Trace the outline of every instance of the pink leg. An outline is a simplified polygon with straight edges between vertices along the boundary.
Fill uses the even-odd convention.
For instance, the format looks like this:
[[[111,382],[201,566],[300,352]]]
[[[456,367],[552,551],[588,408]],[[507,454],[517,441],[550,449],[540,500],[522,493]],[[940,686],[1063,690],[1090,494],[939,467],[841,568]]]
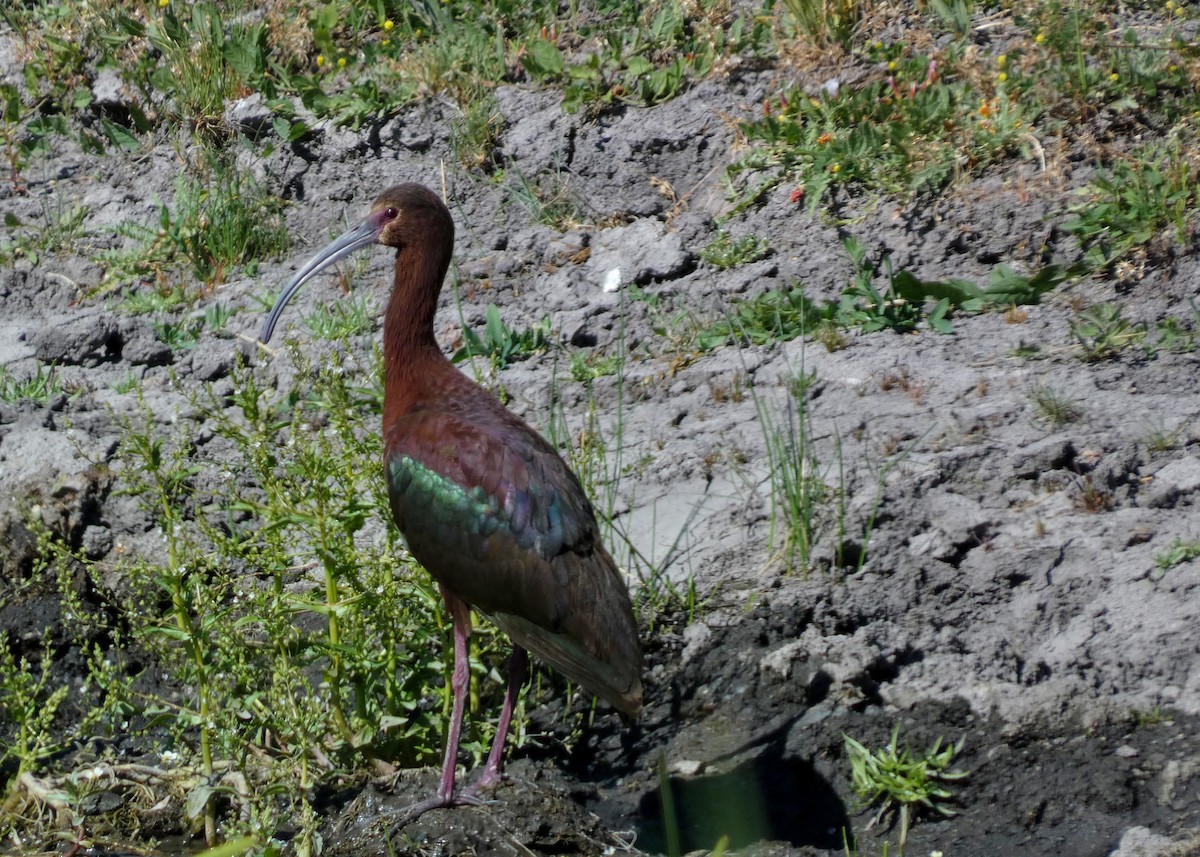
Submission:
[[[409,807],[400,814],[393,823],[390,833],[394,835],[399,829],[415,820],[429,810],[467,804],[478,804],[482,802],[470,793],[455,795],[454,788],[457,756],[469,679],[469,663],[468,644],[471,631],[470,609],[467,604],[453,595],[443,587],[441,591],[452,618],[455,663],[451,681],[451,688],[453,697],[451,719],[446,739],[446,746],[440,782],[436,795]]]
[[[509,679],[505,699],[499,720],[496,734],[488,758],[483,775],[469,790],[473,794],[498,782],[501,776],[503,761],[503,750],[517,699],[528,672],[528,657],[525,649],[515,645],[508,664]]]
[[[454,786],[457,756],[469,678],[469,663],[468,644],[471,631],[470,609],[468,605],[450,593],[443,587],[441,591],[452,617],[455,664],[451,684],[453,698],[451,720],[449,728],[440,784],[437,795],[448,806],[453,802]]]

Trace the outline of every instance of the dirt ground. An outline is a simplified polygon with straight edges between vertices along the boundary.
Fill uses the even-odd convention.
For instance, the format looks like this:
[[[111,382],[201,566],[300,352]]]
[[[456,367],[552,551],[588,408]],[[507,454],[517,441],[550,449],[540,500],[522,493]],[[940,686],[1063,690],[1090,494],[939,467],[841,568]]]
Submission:
[[[856,806],[842,734],[877,748],[896,727],[912,748],[963,740],[952,817],[925,816],[912,826],[904,852],[915,855],[1200,855],[1200,562],[1159,569],[1154,559],[1176,540],[1200,540],[1200,392],[1196,354],[1125,349],[1108,360],[1082,361],[1072,349],[1068,325],[1078,307],[1118,300],[1132,323],[1188,316],[1200,290],[1197,243],[1124,279],[1076,279],[1012,319],[999,312],[955,318],[955,334],[854,334],[833,353],[813,341],[718,347],[681,366],[636,347],[657,337],[654,307],[602,290],[610,268],[667,304],[718,319],[723,306],[800,280],[813,297],[835,297],[853,274],[840,239],[848,233],[926,280],[958,276],[982,283],[997,261],[1025,269],[1079,255],[1063,228],[1063,199],[1091,175],[1089,160],[1046,139],[1047,163],[1014,159],[938,195],[903,203],[838,197],[838,219],[807,216],[785,185],[720,227],[767,241],[767,258],[726,272],[699,259],[730,207],[723,176],[736,140],[729,116],[750,116],[774,82],[774,70],[741,69],[703,82],[658,108],[617,108],[595,118],[563,113],[556,93],[511,85],[496,93],[504,117],[499,156],[527,176],[558,169],[591,221],[564,234],[534,223],[492,183],[456,168],[449,150],[451,110],[435,101],[359,133],[318,123],[315,140],[242,155],[245,169],[289,199],[290,258],[220,286],[211,299],[244,308],[233,324],[252,337],[263,319],[248,297],[263,283],[284,282],[303,260],[389,184],[417,180],[444,191],[458,228],[455,262],[467,324],[481,327],[488,302],[516,329],[549,315],[556,337],[605,352],[623,335],[632,354],[623,393],[611,377],[594,383],[603,422],[623,421],[626,460],[644,462],[622,479],[619,524],[644,554],[695,583],[706,603],[697,620],[647,638],[646,713],[630,731],[611,716],[597,717],[573,747],[548,739],[515,751],[508,779],[486,806],[432,812],[395,834],[395,851],[437,855],[666,853],[662,790],[667,782],[676,810],[679,854],[718,846],[758,855],[844,854],[843,827],[858,831],[858,853],[875,854],[898,830]],[[33,497],[99,556],[148,544],[139,516],[112,496],[91,462],[112,455],[119,416],[134,405],[111,386],[132,369],[164,422],[179,412],[178,386],[221,379],[245,342],[207,337],[186,353],[162,352],[144,318],[115,317],[104,303],[78,299],[103,273],[85,257],[62,256],[0,270],[0,364],[17,373],[50,362],[85,393],[43,405],[0,403],[0,566],[10,579],[29,567],[21,516]],[[760,394],[782,401],[785,378],[800,367],[814,375],[808,406],[819,460],[841,463],[848,523],[844,540],[821,538],[810,570],[787,570],[770,548],[769,461],[755,401],[727,392],[751,380]],[[89,229],[102,245],[125,220],[152,221],[179,171],[175,149],[164,144],[137,162],[85,153],[64,143],[27,174],[27,196],[0,182],[0,208],[27,221],[58,197],[89,205]],[[337,855],[387,854],[386,818],[432,789],[432,770],[327,796],[326,849]],[[43,595],[0,600],[0,628],[23,652],[36,652],[62,618],[61,604]],[[498,375],[516,413],[545,427],[553,354],[512,364]],[[1046,386],[1074,399],[1080,419],[1056,426],[1040,418],[1030,393]],[[293,315],[339,295],[332,276],[309,285]],[[530,732],[561,733],[555,701],[532,708]],[[369,253],[374,301],[386,296],[390,253]],[[444,293],[438,326],[447,347],[458,334],[452,296]],[[1012,356],[1030,342],[1048,351],[1044,360]],[[566,412],[585,404],[583,390],[565,390]],[[287,374],[287,366],[260,360],[260,372]],[[1174,437],[1168,449],[1149,442],[1156,432]]]

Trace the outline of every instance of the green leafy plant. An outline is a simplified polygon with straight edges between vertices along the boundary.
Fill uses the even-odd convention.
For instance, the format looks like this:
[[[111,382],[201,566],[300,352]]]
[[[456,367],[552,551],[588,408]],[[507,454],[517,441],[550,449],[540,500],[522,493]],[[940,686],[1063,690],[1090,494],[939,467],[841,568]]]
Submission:
[[[458,362],[476,356],[489,358],[494,368],[500,369],[517,359],[548,347],[550,340],[550,321],[548,317],[533,327],[519,332],[507,327],[501,319],[498,308],[491,303],[487,308],[485,334],[482,338],[472,329],[463,328],[464,345],[452,355],[452,362]]]
[[[357,295],[328,304],[317,304],[311,312],[303,317],[304,324],[316,338],[329,341],[334,341],[370,331],[374,324],[376,313],[370,300],[364,295]]]
[[[311,802],[314,787],[376,757],[408,765],[435,762],[449,699],[443,691],[450,657],[442,649],[446,624],[433,583],[403,552],[388,510],[385,486],[378,470],[381,387],[358,379],[373,377],[369,366],[347,365],[336,355],[318,367],[291,348],[299,372],[294,386],[280,390],[264,386],[250,369],[234,367],[228,389],[203,388],[191,395],[190,406],[240,462],[236,472],[194,444],[191,425],[164,432],[143,402],[135,415],[120,419],[121,439],[113,462],[120,491],[135,500],[162,534],[161,554],[137,552],[122,557],[119,568],[131,594],[115,606],[145,652],[178,687],[131,693],[97,663],[92,679],[123,702],[125,729],[154,742],[164,738],[176,762],[152,783],[185,791],[185,812],[214,836],[219,823],[230,836],[243,832],[266,842],[283,820],[299,826],[298,836],[316,837],[318,824]],[[39,772],[29,785],[64,809],[75,772],[54,776]],[[475,677],[486,675],[498,657],[494,632],[484,627],[474,638]],[[51,685],[12,700],[34,699],[52,717]],[[40,766],[49,758],[32,740],[19,751]],[[464,747],[483,755],[487,736],[470,731]],[[73,557],[74,568],[95,571],[82,557]],[[439,705],[428,705],[431,688],[442,692]],[[125,782],[118,765],[110,772],[114,782]],[[386,525],[366,535],[371,520]],[[224,818],[229,799],[239,811]]]
[[[867,4],[860,0],[784,0],[782,7],[787,13],[786,20],[814,46],[820,48],[837,45],[843,50],[849,50]]]
[[[1122,259],[1138,248],[1146,247],[1168,230],[1177,242],[1185,244],[1200,201],[1200,172],[1183,153],[1179,145],[1152,144],[1130,153],[1129,159],[1119,161],[1108,171],[1100,171],[1079,194],[1084,200],[1070,208],[1075,217],[1064,224],[1064,228],[1076,235],[1085,248],[1084,261],[1090,268],[1102,268]]]
[[[931,7],[936,15],[953,33],[961,38],[969,37],[971,30],[971,23],[974,12],[974,0],[931,0]]]
[[[875,262],[868,257],[866,247],[851,235],[843,243],[856,270],[852,281],[836,302],[815,303],[799,288],[771,291],[738,303],[726,316],[698,334],[697,345],[704,351],[733,340],[759,345],[774,341],[787,341],[803,335],[816,334],[831,351],[844,344],[837,330],[856,327],[867,333],[882,330],[910,332],[923,323],[940,333],[953,333],[951,314],[956,311],[975,313],[1004,307],[1039,303],[1041,296],[1076,274],[1077,270],[1050,265],[1030,275],[1021,275],[1003,263],[992,270],[986,288],[960,278],[941,281],[923,280],[908,271],[893,272],[889,258],[882,259],[885,282],[882,291],[875,285]]]
[[[1122,317],[1123,309],[1119,304],[1106,302],[1081,310],[1070,323],[1070,332],[1080,349],[1086,361],[1095,361],[1111,358],[1129,346],[1143,341],[1148,334],[1145,325],[1134,325]]]
[[[169,320],[151,322],[151,326],[159,340],[174,350],[190,350],[196,346],[204,326],[203,318],[185,318],[177,321]]]
[[[38,363],[32,374],[24,378],[19,378],[11,373],[7,367],[0,366],[0,401],[13,402],[27,400],[46,405],[52,398],[64,392],[66,388],[56,369]]]
[[[745,235],[735,239],[723,231],[719,231],[716,237],[703,248],[700,254],[702,259],[720,269],[727,269],[750,263],[763,258],[769,253],[769,247],[766,241],[754,235]]]
[[[675,1],[645,6],[630,4],[619,6],[598,34],[598,49],[574,61],[564,54],[556,42],[543,34],[526,42],[519,55],[522,67],[530,78],[544,84],[562,84],[564,92],[563,107],[569,111],[599,111],[617,102],[647,106],[673,99],[692,82],[710,75],[717,63],[742,50],[759,51],[765,46],[769,30],[765,21],[741,12],[725,23],[716,16],[702,14],[689,21],[687,5]]]
[[[845,747],[851,766],[852,788],[865,806],[879,805],[871,825],[890,815],[897,816],[900,824],[899,844],[902,849],[910,826],[918,812],[930,811],[942,816],[951,816],[956,813],[945,804],[954,798],[950,786],[968,776],[970,772],[950,769],[954,759],[962,748],[965,738],[943,748],[940,736],[921,756],[915,756],[907,747],[901,748],[897,744],[899,726],[895,726],[888,745],[873,751],[843,732]]]
[[[107,253],[102,257],[108,264],[105,287],[112,288],[134,280],[167,283],[169,273],[182,263],[189,264],[192,274],[203,284],[221,282],[230,268],[241,264],[252,274],[261,259],[279,257],[288,247],[288,237],[282,217],[281,201],[265,193],[254,181],[237,170],[216,160],[210,163],[208,176],[201,180],[182,175],[177,182],[173,207],[160,205],[157,227],[128,222],[120,228],[121,233],[136,242],[133,248]],[[158,291],[167,293],[179,287],[163,286]]]
[[[764,117],[740,125],[751,149],[729,167],[728,174],[733,186],[745,175],[749,186],[738,193],[736,208],[741,210],[781,183],[791,181],[800,185],[792,198],[803,198],[809,212],[814,212],[834,186],[857,184],[876,192],[910,195],[924,189],[938,190],[958,174],[981,169],[1020,145],[1021,129],[1028,121],[1021,107],[1001,91],[989,98],[953,75],[953,56],[939,62],[927,57],[896,61],[894,73],[884,81],[871,82],[857,89],[842,87],[837,94],[813,98],[799,88],[784,91],[764,104]]]
[[[12,653],[7,635],[0,635],[0,692],[0,719],[13,725],[15,734],[8,746],[0,745],[0,770],[4,770],[6,763],[15,762],[17,767],[14,779],[37,768],[44,760],[62,748],[51,727],[70,690],[68,686],[52,687],[50,667],[54,660],[49,635],[45,638],[39,663],[32,663],[25,656],[18,659]]]
[[[1157,570],[1161,574],[1176,566],[1200,557],[1200,541],[1175,539],[1166,550],[1155,555],[1154,559]]]

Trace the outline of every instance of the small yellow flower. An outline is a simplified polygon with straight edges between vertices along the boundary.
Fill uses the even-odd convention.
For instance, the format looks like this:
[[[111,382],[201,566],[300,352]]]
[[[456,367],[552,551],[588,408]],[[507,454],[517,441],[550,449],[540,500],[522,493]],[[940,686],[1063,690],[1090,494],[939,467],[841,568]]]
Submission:
[[[347,63],[347,59],[344,57],[338,57],[337,64],[340,69],[346,67]]]
[[[326,61],[326,57],[322,54],[318,54],[316,58],[316,64],[318,68],[323,67]]]
[[[835,173],[839,173],[841,168],[839,164],[835,163],[830,166],[831,172]]]
[[[1006,54],[1000,54],[997,58],[996,62],[998,66],[1002,67],[1006,66],[1007,58]]]
[[[1110,82],[1116,82],[1119,80],[1119,76],[1116,72],[1112,72],[1109,76]]]
[[[997,77],[999,83],[1004,83],[1008,80],[1006,72],[1000,72]]]
[[[386,19],[382,26],[385,31],[391,31],[395,25],[393,19]]]
[[[895,71],[898,65],[895,60],[891,60],[888,64],[889,71]]]
[[[1165,7],[1168,12],[1173,11],[1176,5],[1174,0],[1167,0]]]
[[[1044,43],[1045,39],[1045,35],[1043,32],[1039,32],[1035,38],[1035,42],[1039,44]]]
[[[159,7],[162,8],[167,8],[169,5],[169,0],[159,0]]]
[[[386,38],[381,41],[382,46],[386,47],[390,45],[391,44],[391,40]]]

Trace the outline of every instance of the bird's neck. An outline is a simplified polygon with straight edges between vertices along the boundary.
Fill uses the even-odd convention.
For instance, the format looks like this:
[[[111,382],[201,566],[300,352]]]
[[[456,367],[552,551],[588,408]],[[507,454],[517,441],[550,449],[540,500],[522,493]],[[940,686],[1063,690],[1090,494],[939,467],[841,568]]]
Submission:
[[[409,411],[438,373],[453,369],[435,341],[433,324],[442,283],[449,265],[449,252],[428,252],[429,247],[409,245],[397,251],[394,284],[385,315],[383,331],[384,368],[386,381],[384,411],[385,426]]]

